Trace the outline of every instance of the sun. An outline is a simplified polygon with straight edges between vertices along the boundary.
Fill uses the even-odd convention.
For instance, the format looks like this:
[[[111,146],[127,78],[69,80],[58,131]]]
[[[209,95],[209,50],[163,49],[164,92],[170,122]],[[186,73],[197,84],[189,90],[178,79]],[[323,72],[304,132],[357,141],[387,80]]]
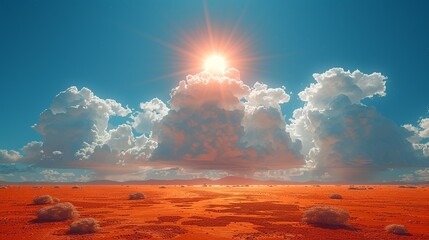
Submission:
[[[224,72],[226,67],[226,63],[225,58],[219,55],[211,55],[205,60],[204,65],[204,70],[214,73],[222,73]]]

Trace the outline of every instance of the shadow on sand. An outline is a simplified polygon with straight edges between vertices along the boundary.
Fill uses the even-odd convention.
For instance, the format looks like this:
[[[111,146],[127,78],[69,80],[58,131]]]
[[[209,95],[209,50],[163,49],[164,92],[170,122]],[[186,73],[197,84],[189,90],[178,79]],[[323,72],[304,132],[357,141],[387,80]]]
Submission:
[[[337,225],[319,224],[308,224],[315,227],[317,227],[327,229],[338,230],[342,229],[343,230],[356,231],[360,230],[359,228],[348,225]]]

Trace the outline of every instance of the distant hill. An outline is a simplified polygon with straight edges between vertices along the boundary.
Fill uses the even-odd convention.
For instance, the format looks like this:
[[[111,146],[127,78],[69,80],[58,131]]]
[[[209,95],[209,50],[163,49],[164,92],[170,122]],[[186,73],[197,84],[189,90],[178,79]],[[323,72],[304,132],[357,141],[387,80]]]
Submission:
[[[106,185],[113,185],[117,184],[126,185],[201,185],[205,184],[210,185],[279,185],[302,184],[319,184],[319,182],[294,182],[288,181],[266,180],[259,180],[250,178],[246,178],[234,176],[228,176],[223,178],[214,180],[205,178],[187,179],[158,180],[150,179],[152,180],[131,181],[119,182],[107,181],[103,180],[99,181],[92,181],[84,184],[97,185],[101,184]]]
[[[395,182],[375,183],[358,183],[336,182],[325,182],[313,181],[299,182],[291,181],[269,180],[260,180],[235,176],[228,176],[223,178],[214,180],[205,178],[187,179],[155,180],[157,179],[126,181],[122,182],[109,180],[98,180],[86,182],[19,182],[17,183],[0,181],[0,185],[18,184],[19,185],[205,185],[203,184],[212,185],[429,185],[429,181],[413,183]]]
[[[140,180],[126,181],[122,182],[109,180],[97,180],[86,182],[66,182],[62,183],[52,182],[29,182],[15,183],[12,184],[34,185],[50,185],[54,184],[69,185],[205,185],[203,184],[212,185],[278,185],[301,184],[319,184],[319,182],[294,182],[288,181],[266,180],[259,180],[250,178],[246,178],[234,176],[228,176],[223,178],[215,180],[205,178],[187,179],[181,179],[159,180],[155,179],[145,180]],[[2,184],[6,185],[13,183],[8,182],[0,182]]]

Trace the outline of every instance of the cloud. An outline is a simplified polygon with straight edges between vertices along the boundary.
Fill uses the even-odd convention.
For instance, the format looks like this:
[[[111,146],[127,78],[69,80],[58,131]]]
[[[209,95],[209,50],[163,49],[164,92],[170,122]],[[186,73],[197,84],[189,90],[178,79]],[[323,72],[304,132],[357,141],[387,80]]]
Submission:
[[[290,169],[272,170],[261,171],[257,171],[253,176],[254,178],[264,180],[292,180],[293,178],[302,177],[306,172],[304,168],[294,168]]]
[[[256,159],[264,159],[267,163],[269,162],[272,164],[266,169],[285,169],[293,167],[299,167],[304,164],[303,157],[300,152],[301,150],[301,143],[299,140],[293,141],[290,136],[285,127],[285,120],[281,113],[279,108],[260,106],[252,109],[247,107],[242,123],[244,130],[244,134],[241,139],[241,141],[247,148],[256,150],[257,155]]]
[[[73,180],[76,182],[87,182],[91,180],[94,180],[88,175],[81,175]]]
[[[132,125],[135,130],[140,133],[149,133],[152,131],[154,124],[158,123],[162,118],[168,114],[169,109],[165,103],[157,98],[153,98],[150,102],[140,103],[140,107],[143,112],[137,112],[131,117],[133,121],[132,120]]]
[[[429,168],[423,168],[425,169],[420,169],[413,172],[414,173],[404,174],[400,175],[401,181],[408,182],[414,182],[425,181],[429,181]]]
[[[20,162],[37,162],[41,160],[43,156],[43,149],[42,151],[43,142],[33,141],[27,143],[21,150],[23,153],[24,154],[20,160]],[[55,151],[51,153],[53,154],[51,155],[58,155],[57,153],[61,151]],[[53,153],[56,152],[55,154]]]
[[[41,170],[40,174],[43,175],[44,180],[54,182],[63,182],[70,181],[74,179],[75,175],[73,172],[61,172],[61,173],[55,170],[51,169],[46,169],[42,171]]]
[[[258,155],[256,158],[268,160],[273,163],[272,167],[267,169],[282,170],[287,168],[303,166],[303,157],[300,152],[301,150],[301,143],[299,140],[293,141],[286,129],[285,119],[281,111],[280,105],[289,102],[290,97],[285,91],[285,87],[277,88],[270,88],[265,84],[256,82],[251,89],[249,95],[245,97],[245,113],[242,121],[242,125],[244,129],[244,134],[240,140],[247,148],[255,149]],[[283,162],[279,162],[280,165],[275,166],[277,159],[288,159],[287,164]]]
[[[420,119],[417,126],[412,126],[414,125],[408,124],[402,126],[413,134],[407,139],[413,144],[413,147],[417,150],[421,151],[421,154],[425,157],[429,157],[429,118],[423,118],[421,119]]]
[[[386,84],[385,80],[388,78],[379,73],[365,74],[357,70],[351,73],[350,71],[346,71],[342,68],[333,68],[321,74],[315,73],[313,76],[317,83],[313,83],[308,87],[298,94],[301,100],[306,102],[306,107],[312,109],[322,110],[326,109],[335,98],[340,94],[346,95],[353,104],[359,104],[362,99],[366,98],[370,98],[376,95],[385,96]]]
[[[423,138],[429,138],[429,118],[425,118],[420,120],[419,125],[420,129],[421,129],[419,133],[419,136]]]
[[[426,169],[422,169],[415,171],[416,176],[417,176],[420,181],[429,181],[429,168],[424,168]]]
[[[377,95],[385,96],[385,77],[379,73],[365,74],[357,70],[351,73],[340,68],[334,68],[321,74],[312,75],[317,81],[298,94],[305,103],[303,107],[295,110],[290,124],[287,128],[291,133],[293,138],[301,140],[308,165],[314,168],[314,173],[319,176],[327,174],[334,179],[355,180],[367,180],[376,173],[391,168],[398,168],[414,166],[419,166],[421,163],[407,138],[411,136],[409,132],[383,116],[374,108],[363,105],[360,101],[366,98],[371,98]]]
[[[294,110],[290,125],[286,123],[281,107],[291,99],[284,86],[273,88],[259,81],[251,86],[242,81],[238,70],[231,68],[224,73],[206,71],[193,75],[189,75],[171,90],[169,102],[165,103],[157,98],[140,104],[140,110],[133,111],[112,99],[102,99],[86,88],[71,87],[59,93],[54,99],[50,107],[41,113],[39,122],[32,127],[42,135],[42,141],[29,142],[21,150],[0,150],[0,174],[31,171],[42,174],[44,180],[55,181],[87,180],[97,178],[121,180],[156,178],[220,177],[235,174],[264,179],[316,178],[326,180],[367,180],[375,174],[390,168],[427,167],[429,152],[429,118],[423,118],[415,126],[408,124],[401,127],[383,116],[372,107],[365,106],[361,100],[386,95],[386,77],[379,73],[365,74],[358,70],[351,72],[337,67],[320,74],[313,74],[315,82],[298,94],[305,106]],[[124,118],[122,124],[113,125],[110,119],[115,116]],[[80,169],[90,170],[95,174],[74,172],[72,177],[68,172]],[[425,170],[415,174],[411,177],[425,176]]]
[[[290,97],[285,91],[285,87],[277,88],[270,88],[265,84],[258,82],[256,82],[248,95],[245,97],[247,101],[245,105],[249,112],[249,109],[253,110],[260,107],[267,108],[273,108],[279,110],[280,108],[280,104],[286,103],[290,101]]]
[[[407,182],[412,182],[416,180],[415,175],[413,174],[402,174],[398,177],[400,177],[400,181]]]
[[[132,131],[132,126],[125,124],[120,124],[117,128],[109,130],[104,142],[99,143],[95,142],[91,144],[87,144],[75,154],[81,161],[73,165],[74,167],[91,169],[96,171],[99,177],[102,177],[107,174],[112,174],[129,173],[136,170],[134,169],[138,166],[145,165],[145,161],[150,158],[153,151],[157,146],[157,143],[143,135],[135,137]]]
[[[177,111],[181,109],[200,109],[204,106],[208,105],[212,105],[219,109],[223,109],[228,111],[239,110],[244,108],[243,102],[240,100],[244,97],[248,95],[250,91],[250,87],[240,80],[230,76],[239,76],[238,70],[234,69],[228,69],[225,74],[217,75],[205,71],[195,75],[188,75],[185,80],[180,81],[178,86],[172,89],[170,96],[172,97],[169,102],[172,110]]]
[[[405,139],[409,136],[408,132],[380,114],[373,108],[357,104],[352,104],[339,107],[335,105],[337,101],[342,103],[350,101],[342,94],[334,103],[331,108],[326,110],[322,113],[311,117],[312,122],[317,125],[314,138],[315,144],[318,150],[315,154],[314,157],[317,162],[317,170],[327,172],[334,176],[342,179],[357,180],[362,180],[373,175],[374,173],[391,168],[409,167],[418,162],[412,145]]]
[[[192,179],[199,178],[218,179],[224,177],[229,176],[228,172],[224,171],[216,170],[207,170],[193,171],[189,169],[174,167],[155,168],[153,167],[141,166],[136,168],[134,172],[130,173],[106,175],[105,179],[117,181],[147,180],[148,179]]]
[[[109,136],[107,129],[109,118],[112,116],[127,116],[132,110],[123,107],[115,101],[110,99],[102,99],[94,95],[92,91],[86,88],[79,90],[75,87],[71,87],[56,96],[50,108],[47,109],[41,113],[39,123],[32,127],[43,136],[43,143],[41,147],[42,155],[40,165],[51,166],[61,164],[70,161],[80,160],[76,155],[86,144],[101,143],[105,141]],[[54,152],[61,152],[61,154],[54,154]]]
[[[155,164],[188,168],[196,170],[222,170],[242,174],[249,174],[262,169],[286,169],[299,166],[304,163],[300,153],[300,144],[291,140],[285,128],[285,123],[280,110],[280,104],[287,102],[289,97],[282,88],[268,88],[265,84],[257,83],[251,88],[239,79],[233,78],[239,76],[239,71],[231,69],[224,74],[212,74],[208,72],[202,72],[196,75],[190,75],[172,90],[170,102],[171,109],[168,113],[154,128],[153,137],[159,143],[150,160]]]
[[[19,162],[30,163],[37,167],[56,168],[85,168],[101,172],[108,171],[124,171],[124,160],[134,160],[147,157],[147,147],[154,147],[145,143],[151,142],[144,136],[134,137],[131,126],[124,124],[108,129],[110,117],[114,116],[125,117],[131,113],[130,109],[111,99],[102,99],[96,96],[91,90],[84,88],[79,90],[75,87],[71,87],[59,93],[54,99],[50,107],[41,113],[39,122],[32,127],[42,135],[43,141],[39,142],[30,142],[21,149],[23,155],[18,157]],[[10,157],[13,150],[8,153]]]
[[[14,150],[6,150],[0,149],[0,163],[3,162],[14,162],[18,160],[22,157],[20,153]]]

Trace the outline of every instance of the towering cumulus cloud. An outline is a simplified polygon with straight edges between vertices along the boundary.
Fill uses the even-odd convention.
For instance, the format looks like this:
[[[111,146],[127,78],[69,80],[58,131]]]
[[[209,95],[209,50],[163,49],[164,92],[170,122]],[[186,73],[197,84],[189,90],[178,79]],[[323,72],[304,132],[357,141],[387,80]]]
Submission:
[[[48,168],[85,168],[94,170],[98,173],[111,172],[119,172],[125,169],[121,168],[125,161],[130,163],[139,158],[147,158],[152,150],[156,145],[144,136],[134,137],[131,126],[124,124],[108,129],[109,120],[111,116],[117,116],[124,117],[130,114],[131,110],[110,99],[102,99],[94,95],[92,91],[86,88],[79,90],[75,87],[71,87],[56,96],[51,106],[40,114],[40,122],[32,127],[43,136],[43,142],[31,142],[22,148],[23,156],[14,151],[7,151],[3,154],[10,161],[14,159],[19,162],[30,163],[34,166]]]
[[[369,179],[376,173],[393,168],[414,168],[412,174],[401,174],[402,179],[427,180],[429,161],[429,118],[421,118],[415,126],[410,124],[399,126],[379,113],[375,108],[364,105],[361,100],[386,95],[386,77],[379,73],[365,74],[359,71],[350,72],[340,68],[333,68],[321,74],[313,74],[315,82],[298,94],[305,106],[295,110],[288,126],[280,107],[291,99],[284,87],[272,88],[258,81],[252,87],[242,81],[238,70],[231,68],[224,71],[205,71],[187,77],[171,90],[170,98],[167,104],[157,98],[140,104],[140,109],[134,111],[111,99],[102,99],[86,88],[71,87],[58,94],[49,108],[41,113],[39,122],[32,127],[42,135],[42,141],[29,142],[20,151],[0,149],[0,180],[17,173],[25,180],[26,172],[37,171],[44,175],[39,179],[65,181],[73,178],[88,179],[87,175],[69,173],[67,169],[85,169],[94,174],[96,178],[106,178],[118,180],[148,178],[219,177],[234,174],[260,178],[278,178],[287,179],[298,175],[302,179],[351,180],[360,181]],[[123,124],[114,125],[110,120],[113,116],[122,117]]]
[[[321,74],[312,75],[316,81],[299,94],[300,99],[305,102],[305,106],[294,111],[292,122],[288,128],[291,132],[293,137],[302,141],[308,162],[315,168],[314,172],[321,176],[329,176],[335,179],[356,180],[366,180],[375,173],[389,168],[408,167],[418,164],[417,156],[411,144],[407,139],[411,133],[384,117],[373,108],[362,104],[362,99],[385,95],[385,77],[379,73],[365,74],[357,70],[351,73],[340,68],[333,68]]]
[[[89,144],[103,142],[110,136],[106,130],[110,116],[125,116],[129,114],[130,110],[122,107],[120,104],[113,100],[108,99],[104,100],[97,97],[88,88],[83,88],[79,90],[75,87],[71,87],[56,96],[50,108],[41,113],[40,118],[40,122],[33,127],[37,131],[43,135],[43,143],[41,146],[42,157],[41,162],[50,165],[76,158],[82,148]]]
[[[202,72],[196,75],[190,75],[171,91],[171,111],[154,127],[154,138],[159,144],[150,161],[162,165],[176,166],[199,170],[222,170],[230,172],[247,174],[262,169],[284,169],[301,166],[303,162],[300,152],[300,143],[292,141],[285,129],[285,123],[279,105],[289,101],[289,97],[282,88],[272,89],[263,84],[257,83],[251,88],[239,79],[239,72],[235,69],[228,69],[224,74],[207,72]]]

